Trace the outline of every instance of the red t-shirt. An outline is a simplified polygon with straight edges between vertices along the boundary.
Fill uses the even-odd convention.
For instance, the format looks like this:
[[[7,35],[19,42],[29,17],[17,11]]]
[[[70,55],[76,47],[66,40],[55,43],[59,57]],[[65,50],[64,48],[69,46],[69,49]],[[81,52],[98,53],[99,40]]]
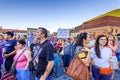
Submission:
[[[110,48],[109,44],[107,47],[111,49],[112,50],[112,56],[115,56],[115,51]],[[114,46],[118,46],[118,43],[115,43]],[[111,44],[112,46],[114,45],[112,44]]]

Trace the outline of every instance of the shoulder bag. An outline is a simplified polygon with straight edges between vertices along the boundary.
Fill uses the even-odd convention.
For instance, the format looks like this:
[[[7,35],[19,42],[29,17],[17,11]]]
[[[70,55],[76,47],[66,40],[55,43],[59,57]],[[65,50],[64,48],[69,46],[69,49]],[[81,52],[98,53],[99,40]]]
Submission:
[[[66,74],[71,77],[75,80],[90,80],[90,76],[89,71],[87,66],[85,66],[85,65],[80,58],[76,55],[69,66],[67,70]]]

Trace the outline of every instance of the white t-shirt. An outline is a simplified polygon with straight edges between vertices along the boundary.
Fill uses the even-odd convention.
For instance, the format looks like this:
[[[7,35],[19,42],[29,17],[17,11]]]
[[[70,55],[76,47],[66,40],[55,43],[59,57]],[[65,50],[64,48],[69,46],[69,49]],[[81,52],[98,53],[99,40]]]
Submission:
[[[96,65],[102,68],[108,68],[110,66],[109,63],[110,59],[112,56],[112,50],[106,47],[102,48],[104,49],[100,49],[101,54],[101,58],[98,58],[96,54],[95,53],[94,48],[91,48],[91,58],[95,61],[95,65]]]

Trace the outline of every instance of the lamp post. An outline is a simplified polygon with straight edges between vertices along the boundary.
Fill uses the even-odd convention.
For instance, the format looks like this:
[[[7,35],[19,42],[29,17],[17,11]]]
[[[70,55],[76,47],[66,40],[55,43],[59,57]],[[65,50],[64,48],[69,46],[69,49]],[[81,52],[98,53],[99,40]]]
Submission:
[[[88,23],[86,22],[83,23],[84,27],[84,31],[85,33],[85,28],[86,28]]]

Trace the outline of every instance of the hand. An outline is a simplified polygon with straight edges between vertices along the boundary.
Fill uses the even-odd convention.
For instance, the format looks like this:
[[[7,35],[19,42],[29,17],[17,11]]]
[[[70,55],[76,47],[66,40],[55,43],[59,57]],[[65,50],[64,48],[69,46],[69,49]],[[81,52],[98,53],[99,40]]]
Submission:
[[[16,51],[18,49],[20,48],[17,46],[15,46]]]
[[[83,51],[91,52],[90,51],[90,49],[86,47],[83,47]]]
[[[39,39],[35,36],[34,40],[33,41],[34,44],[36,44],[38,40]]]
[[[92,72],[90,70],[90,78],[92,78]]]
[[[26,66],[24,69],[25,70],[27,70]]]
[[[108,42],[108,46],[111,46],[110,42],[109,44]]]
[[[40,80],[45,80],[47,79],[43,76],[41,76]]]
[[[4,47],[2,50],[2,53],[5,53],[6,51],[6,49]]]
[[[113,67],[111,65],[109,68],[113,69]]]
[[[108,44],[112,45],[112,41],[109,41]]]
[[[6,60],[9,56],[8,54],[3,54],[3,56]]]

